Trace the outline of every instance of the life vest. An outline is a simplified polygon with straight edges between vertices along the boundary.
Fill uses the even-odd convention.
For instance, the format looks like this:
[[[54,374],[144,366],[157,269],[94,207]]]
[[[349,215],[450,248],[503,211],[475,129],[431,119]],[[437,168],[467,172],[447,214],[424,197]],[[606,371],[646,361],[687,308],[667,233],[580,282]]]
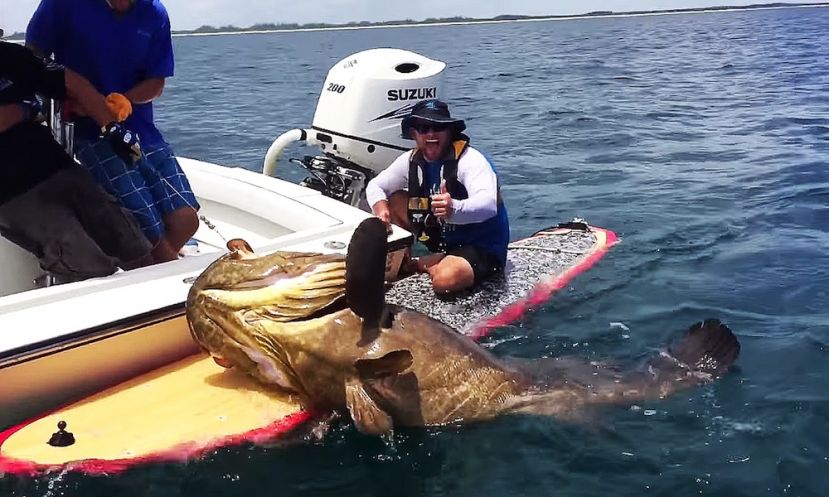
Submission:
[[[412,231],[419,240],[432,252],[447,251],[445,230],[454,230],[456,226],[449,224],[441,224],[431,212],[431,199],[433,184],[427,184],[427,179],[423,171],[426,166],[426,161],[421,151],[415,149],[410,153],[408,183],[408,205],[407,214]],[[459,139],[454,141],[441,162],[440,176],[445,182],[447,191],[453,199],[460,200],[467,199],[469,195],[465,187],[458,179],[458,164],[460,159],[469,147],[469,138],[465,135],[460,135]],[[502,202],[499,187],[498,200],[499,206]]]
[[[426,166],[426,161],[421,151],[415,149],[410,153],[408,183],[408,207],[407,212],[410,225],[415,236],[432,251],[446,251],[445,243],[442,226],[431,212],[431,195],[435,193],[430,189],[434,186],[426,183],[427,179],[423,171]],[[463,185],[458,181],[457,176],[458,161],[469,146],[469,138],[461,134],[461,138],[453,142],[446,155],[442,160],[440,177],[445,181],[447,191],[453,199],[468,199],[468,193]]]
[[[457,176],[458,161],[469,146],[469,140],[464,136],[463,139],[456,140],[443,159],[441,169],[441,176],[446,182],[447,190],[453,198],[462,199],[469,198],[464,186],[458,181]],[[429,190],[430,186],[425,184],[426,179],[422,173],[426,163],[425,159],[419,150],[415,149],[411,152],[409,164],[408,189],[409,197],[428,197],[434,193]]]

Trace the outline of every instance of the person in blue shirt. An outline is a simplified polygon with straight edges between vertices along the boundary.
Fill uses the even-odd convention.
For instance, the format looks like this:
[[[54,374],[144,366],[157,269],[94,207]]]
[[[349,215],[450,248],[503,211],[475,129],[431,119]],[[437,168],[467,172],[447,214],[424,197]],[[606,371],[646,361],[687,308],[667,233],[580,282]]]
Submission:
[[[452,118],[446,103],[435,99],[418,102],[401,124],[403,137],[415,140],[416,149],[402,154],[387,168],[370,181],[366,190],[367,200],[374,214],[387,224],[392,223],[411,231],[433,253],[409,264],[415,271],[428,273],[436,293],[454,292],[475,286],[487,278],[502,271],[505,265],[510,234],[506,208],[501,198],[497,175],[491,161],[469,144],[469,137],[464,134],[465,124],[463,120]]]
[[[57,62],[83,75],[104,95],[120,92],[131,102],[132,113],[124,124],[140,136],[143,155],[135,164],[128,164],[114,154],[109,143],[99,138],[101,130],[89,117],[79,116],[75,117],[75,139],[77,156],[83,165],[105,189],[116,196],[135,217],[147,238],[154,244],[153,255],[156,263],[177,259],[179,251],[198,228],[198,205],[189,183],[173,153],[154,123],[152,101],[162,94],[166,78],[174,75],[174,62],[169,18],[163,5],[157,0],[42,0],[26,31],[26,45],[44,55],[53,54]]]

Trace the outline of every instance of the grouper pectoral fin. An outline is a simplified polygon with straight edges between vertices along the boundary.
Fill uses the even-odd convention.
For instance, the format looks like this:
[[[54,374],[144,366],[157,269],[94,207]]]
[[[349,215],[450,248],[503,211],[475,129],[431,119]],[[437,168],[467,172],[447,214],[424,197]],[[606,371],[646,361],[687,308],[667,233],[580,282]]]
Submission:
[[[371,396],[362,380],[358,378],[353,378],[345,381],[346,406],[356,427],[361,433],[369,435],[381,435],[390,432],[393,427],[393,421],[391,415],[378,406],[376,402]]]
[[[346,257],[346,276],[345,289],[346,301],[351,310],[363,319],[368,328],[377,328],[383,313],[385,301],[385,274],[387,247],[387,233],[385,225],[379,218],[371,217],[361,222],[352,235]]]
[[[408,350],[395,350],[377,358],[368,359],[362,358],[355,361],[354,364],[362,380],[371,380],[400,374],[411,366],[413,362],[413,354]]]
[[[412,366],[413,360],[412,353],[408,350],[395,350],[376,358],[362,358],[355,361],[354,366],[358,374],[357,378],[346,381],[346,404],[353,420],[359,431],[365,434],[380,434],[388,432],[393,428],[393,419],[384,407],[397,408],[398,412],[404,413],[404,424],[423,424],[417,423],[420,413],[416,383],[416,379],[412,373],[401,374]]]

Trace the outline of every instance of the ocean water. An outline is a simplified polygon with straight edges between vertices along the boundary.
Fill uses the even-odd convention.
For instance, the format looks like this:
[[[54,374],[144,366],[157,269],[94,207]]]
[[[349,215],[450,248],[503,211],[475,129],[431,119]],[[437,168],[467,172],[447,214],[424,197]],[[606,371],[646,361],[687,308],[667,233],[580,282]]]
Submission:
[[[829,494],[829,54],[829,8],[760,11],[487,25],[212,37],[176,39],[177,70],[157,108],[159,124],[180,155],[259,170],[270,140],[289,128],[309,126],[326,71],[344,56],[363,49],[388,46],[413,50],[447,62],[448,98],[456,114],[466,119],[474,144],[496,159],[515,238],[576,215],[617,232],[623,240],[600,263],[519,323],[497,330],[487,344],[497,353],[527,357],[574,354],[589,358],[634,363],[648,357],[693,322],[717,316],[734,330],[743,345],[735,370],[716,383],[638,406],[598,408],[579,423],[540,417],[505,417],[481,424],[397,431],[392,439],[367,438],[343,421],[319,442],[298,440],[221,449],[191,463],[147,465],[109,478],[58,473],[32,478],[0,477],[0,496],[289,496],[294,495],[599,496],[824,496]],[[304,175],[285,161],[279,175],[296,182]],[[287,157],[311,152],[296,148]]]

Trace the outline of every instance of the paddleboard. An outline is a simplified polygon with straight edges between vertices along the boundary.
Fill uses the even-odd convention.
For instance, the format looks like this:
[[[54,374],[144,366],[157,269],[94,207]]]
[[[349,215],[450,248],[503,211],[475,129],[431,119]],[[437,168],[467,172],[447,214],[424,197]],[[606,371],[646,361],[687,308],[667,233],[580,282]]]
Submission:
[[[428,274],[413,275],[395,283],[386,295],[387,302],[413,308],[443,322],[476,339],[483,337],[493,329],[513,322],[522,316],[528,309],[543,303],[555,292],[564,287],[574,278],[595,264],[617,240],[615,233],[605,229],[591,226],[579,219],[539,231],[527,238],[513,242],[509,245],[506,265],[503,273],[489,279],[473,290],[445,296],[435,295]]]
[[[0,434],[0,473],[34,474],[52,469],[69,469],[91,474],[116,473],[136,464],[158,461],[183,461],[219,447],[241,443],[271,440],[310,419],[310,414],[302,410],[296,398],[267,389],[240,372],[219,367],[206,354],[197,354],[145,374],[33,420],[27,421]],[[63,432],[71,434],[72,445],[54,446],[48,443],[57,432],[59,422],[66,422]]]
[[[217,448],[241,443],[273,440],[311,420],[314,415],[302,409],[297,398],[274,392],[233,369],[220,368],[206,355],[198,354],[143,375],[0,433],[0,473],[34,474],[55,469],[77,471],[90,474],[113,474],[142,463],[187,460]],[[419,310],[451,325],[475,339],[480,339],[493,329],[518,319],[526,310],[543,302],[600,259],[616,241],[615,233],[577,221],[548,228],[510,245],[507,265],[503,274],[482,284],[478,290],[464,293],[449,298],[436,296],[426,275],[415,275],[394,283],[387,294],[387,301]],[[70,439],[71,445],[55,446],[47,443],[55,436],[54,443]],[[61,431],[57,425],[61,422],[67,423]]]

